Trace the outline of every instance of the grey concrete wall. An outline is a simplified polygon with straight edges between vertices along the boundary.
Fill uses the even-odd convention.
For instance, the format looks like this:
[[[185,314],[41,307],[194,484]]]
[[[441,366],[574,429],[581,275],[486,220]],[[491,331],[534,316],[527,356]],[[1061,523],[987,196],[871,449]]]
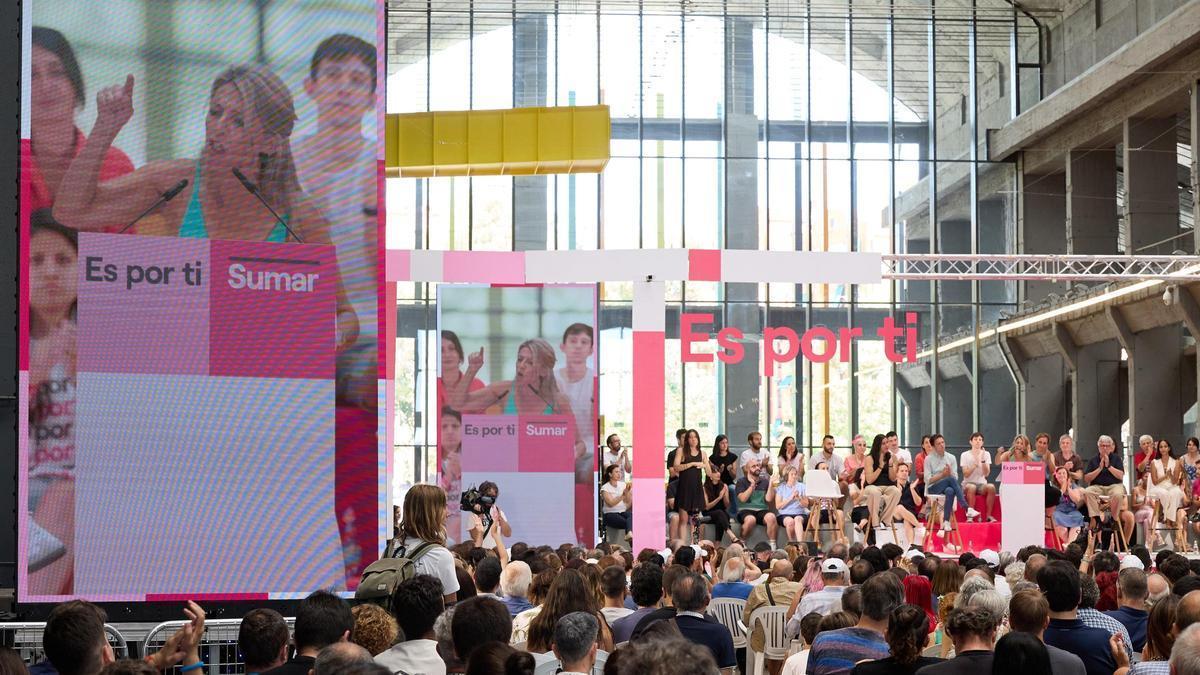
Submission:
[[[1091,0],[1081,4],[1067,3],[1071,12],[1059,21],[1050,23],[1047,56],[1048,60],[1044,67],[1044,89],[1046,96],[1114,52],[1134,37],[1142,33],[1189,0]]]

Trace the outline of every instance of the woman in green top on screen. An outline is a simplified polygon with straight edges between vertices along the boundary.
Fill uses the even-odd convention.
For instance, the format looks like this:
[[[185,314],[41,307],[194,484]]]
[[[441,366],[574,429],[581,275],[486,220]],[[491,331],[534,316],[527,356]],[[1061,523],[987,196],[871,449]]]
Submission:
[[[99,179],[102,162],[117,135],[132,117],[134,80],[131,74],[124,84],[102,89],[97,95],[97,117],[90,136],[65,173],[54,213],[59,222],[78,230],[96,230],[113,223],[128,223],[184,178],[189,182],[180,193],[137,224],[138,234],[231,240],[284,242],[290,238],[288,228],[306,243],[331,244],[327,222],[300,188],[289,142],[296,119],[292,96],[280,79],[265,67],[245,65],[228,68],[213,81],[205,124],[205,143],[199,159],[154,160],[131,173],[101,183]],[[353,343],[358,331],[357,319],[338,280],[338,347]],[[235,168],[259,188],[261,196],[285,220],[287,227],[277,221],[268,208],[233,175]]]
[[[533,338],[523,342],[518,348],[514,379],[496,381],[482,388],[467,392],[462,407],[466,409],[479,410],[502,404],[499,414],[512,415],[567,415],[573,420],[573,413],[568,397],[559,390],[554,375],[556,360],[554,349],[545,339]],[[481,348],[468,356],[468,369],[460,381],[471,382],[484,364],[484,350]],[[573,423],[576,458],[582,458],[586,449],[578,428]]]

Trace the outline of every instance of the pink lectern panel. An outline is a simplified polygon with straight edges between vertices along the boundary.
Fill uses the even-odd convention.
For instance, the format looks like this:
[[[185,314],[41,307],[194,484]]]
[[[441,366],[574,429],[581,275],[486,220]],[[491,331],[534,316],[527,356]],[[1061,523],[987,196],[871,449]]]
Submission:
[[[1005,462],[1001,465],[1000,488],[1000,500],[1003,513],[1001,539],[1002,550],[1015,551],[1027,545],[1044,545],[1045,495],[1045,466],[1038,462]]]

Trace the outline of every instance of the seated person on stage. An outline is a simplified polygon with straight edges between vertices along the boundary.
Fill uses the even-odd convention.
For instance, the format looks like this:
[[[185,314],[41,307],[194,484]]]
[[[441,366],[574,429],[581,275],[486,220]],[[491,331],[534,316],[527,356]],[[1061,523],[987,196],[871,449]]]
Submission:
[[[992,516],[996,495],[996,486],[988,481],[989,474],[991,469],[991,456],[984,447],[984,438],[982,433],[976,431],[969,437],[970,448],[962,454],[960,461],[963,477],[962,484],[968,507],[974,506],[976,493],[981,493],[985,495],[985,514],[989,523],[997,520]]]
[[[1157,443],[1156,457],[1150,463],[1147,495],[1151,502],[1159,505],[1160,518],[1173,529],[1179,530],[1186,519],[1186,510],[1183,506],[1185,499],[1184,491],[1180,485],[1183,476],[1182,461],[1174,457],[1170,443],[1165,439],[1160,439]],[[1158,528],[1150,528],[1152,540],[1161,537]],[[1147,546],[1153,547],[1153,542]]]
[[[1098,526],[1102,511],[1100,503],[1100,497],[1108,497],[1111,516],[1115,519],[1120,519],[1127,535],[1133,531],[1133,514],[1124,508],[1126,492],[1123,482],[1125,474],[1122,459],[1118,453],[1114,453],[1115,444],[1111,436],[1101,435],[1097,443],[1099,454],[1091,459],[1086,466],[1084,480],[1089,484],[1085,491],[1089,517]]]
[[[863,540],[867,538],[870,528],[870,513],[867,494],[860,489],[853,487],[857,485],[861,485],[863,470],[860,466],[850,475],[851,491],[851,511],[850,515],[851,523]]]
[[[910,464],[902,463],[896,467],[896,484],[901,490],[900,501],[895,511],[894,518],[895,522],[903,523],[907,541],[910,546],[917,545],[919,541],[915,538],[916,529],[920,527],[920,523],[917,517],[924,501],[924,497],[920,490],[919,485],[910,480]]]
[[[1137,482],[1141,482],[1149,471],[1151,463],[1158,457],[1157,447],[1152,436],[1144,434],[1139,437],[1139,450],[1134,455],[1135,470]]]
[[[819,519],[818,526],[832,523],[836,529],[835,535],[837,540],[845,541],[844,512],[838,507],[836,498],[813,498],[810,503],[811,509],[819,513]],[[828,471],[828,465],[823,461],[818,461],[810,468],[821,471]],[[819,534],[817,538],[819,544]]]
[[[797,542],[802,540],[809,511],[809,500],[806,494],[805,484],[799,481],[799,471],[792,465],[782,465],[780,479],[772,479],[776,483],[774,502],[778,516],[783,521],[783,525],[789,541]]]
[[[1078,535],[1079,528],[1086,524],[1086,519],[1077,507],[1085,500],[1083,490],[1071,482],[1069,472],[1066,466],[1060,466],[1055,469],[1054,478],[1055,482],[1058,486],[1061,496],[1059,502],[1053,512],[1053,522],[1056,533],[1060,541],[1067,543],[1074,541]]]
[[[604,471],[605,480],[601,487],[601,495],[604,501],[602,512],[602,518],[606,526],[622,530],[626,533],[627,539],[632,530],[632,509],[631,482],[625,482],[622,466],[618,464],[613,464],[606,467]]]
[[[1053,467],[1065,466],[1068,470],[1068,474],[1072,482],[1081,485],[1084,473],[1085,460],[1074,451],[1073,440],[1069,434],[1063,434],[1059,439],[1059,450],[1052,455]]]
[[[891,455],[897,459],[898,463],[908,464],[912,464],[913,459],[911,453],[908,449],[900,447],[897,431],[888,431],[885,435],[885,441],[887,444],[884,449],[891,453]]]
[[[738,481],[735,487],[738,511],[737,517],[741,525],[741,539],[748,538],[757,524],[765,524],[768,541],[774,546],[778,524],[776,515],[770,511],[770,504],[775,498],[775,486],[758,461],[753,459],[743,466],[744,475]]]
[[[723,543],[724,535],[729,532],[732,544],[740,541],[730,528],[729,508],[731,501],[729,486],[723,482],[721,473],[709,471],[704,484],[705,503],[704,516],[710,519],[715,529],[715,539],[718,545]]]
[[[809,461],[809,469],[824,468],[838,484],[843,495],[848,495],[848,482],[843,478],[844,466],[844,458],[834,452],[835,443],[832,435],[826,434],[822,440],[822,451],[813,453]]]
[[[972,519],[980,515],[972,506],[966,503],[965,495],[958,478],[958,467],[955,457],[945,452],[945,438],[940,434],[935,434],[930,437],[933,450],[927,457],[924,465],[927,496],[944,495],[942,530],[951,530],[950,519],[953,512],[955,498],[965,505],[967,518]]]

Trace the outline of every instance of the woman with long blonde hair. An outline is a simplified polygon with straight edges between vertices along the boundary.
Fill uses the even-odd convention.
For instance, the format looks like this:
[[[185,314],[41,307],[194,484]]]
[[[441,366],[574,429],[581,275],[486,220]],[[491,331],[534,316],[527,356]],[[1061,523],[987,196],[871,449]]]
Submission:
[[[558,387],[554,374],[556,359],[554,348],[543,338],[531,338],[521,343],[518,348],[513,379],[497,381],[461,396],[462,408],[469,410],[483,409],[503,403],[499,413],[509,415],[567,415],[574,419],[573,412],[568,398]],[[467,372],[462,376],[466,381],[471,382],[484,364],[484,349],[469,354]],[[576,459],[584,455],[586,448],[576,424],[574,428]]]
[[[97,95],[97,117],[91,134],[64,174],[54,210],[55,219],[76,230],[98,230],[114,223],[130,223],[165,193],[183,185],[175,197],[138,222],[138,234],[226,240],[282,242],[292,238],[305,242],[331,245],[328,222],[300,187],[289,141],[297,118],[292,95],[280,78],[264,66],[242,64],[225,69],[213,80],[205,118],[204,143],[198,159],[153,160],[129,174],[102,181],[102,165],[114,140],[133,115],[134,76],[128,75],[124,84],[103,88]],[[338,349],[352,345],[358,334],[357,316],[347,298],[339,277],[337,292]],[[245,186],[235,171],[256,187],[262,201]]]
[[[420,484],[412,486],[405,495],[396,547],[402,557],[415,558],[414,567],[416,573],[432,575],[441,581],[444,600],[447,607],[455,602],[459,587],[453,556],[445,546],[446,538],[445,526],[448,515],[446,493],[437,485]]]

